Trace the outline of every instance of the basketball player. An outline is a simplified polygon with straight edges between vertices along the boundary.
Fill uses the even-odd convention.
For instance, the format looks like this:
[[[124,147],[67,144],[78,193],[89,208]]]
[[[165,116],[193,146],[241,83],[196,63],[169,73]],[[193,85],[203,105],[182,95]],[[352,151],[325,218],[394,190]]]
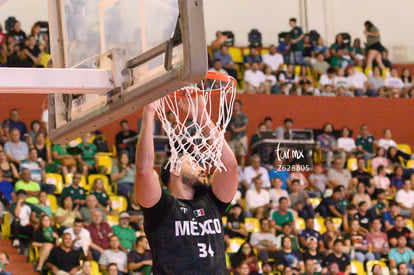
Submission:
[[[235,157],[225,140],[224,142],[221,160],[228,171],[214,172],[211,187],[198,180],[198,175],[203,176],[204,172],[200,167],[193,169],[189,163],[190,156],[182,156],[182,167],[180,173],[170,172],[169,165],[164,164],[161,170],[161,180],[168,188],[168,193],[162,190],[158,180],[153,171],[154,155],[153,132],[153,124],[155,113],[153,103],[144,107],[140,137],[137,147],[136,162],[136,182],[135,187],[136,199],[143,208],[144,218],[144,227],[152,252],[154,274],[227,274],[225,261],[224,232],[221,219],[223,213],[233,198],[237,189],[238,182],[237,163]],[[206,118],[198,123],[212,123],[210,118]],[[203,133],[209,135],[212,133]]]

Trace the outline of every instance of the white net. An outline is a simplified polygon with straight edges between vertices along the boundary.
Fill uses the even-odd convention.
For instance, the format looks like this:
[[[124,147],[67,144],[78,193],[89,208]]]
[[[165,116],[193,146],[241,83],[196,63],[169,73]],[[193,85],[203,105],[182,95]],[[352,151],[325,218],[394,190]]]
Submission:
[[[205,80],[195,85],[185,87],[155,102],[156,111],[169,140],[171,151],[170,163],[171,171],[179,172],[181,169],[182,160],[181,156],[192,156],[184,159],[189,160],[193,170],[198,165],[207,170],[216,169],[220,171],[227,170],[221,160],[222,150],[226,129],[230,121],[236,94],[236,83],[234,79],[224,74],[212,72],[209,72]]]

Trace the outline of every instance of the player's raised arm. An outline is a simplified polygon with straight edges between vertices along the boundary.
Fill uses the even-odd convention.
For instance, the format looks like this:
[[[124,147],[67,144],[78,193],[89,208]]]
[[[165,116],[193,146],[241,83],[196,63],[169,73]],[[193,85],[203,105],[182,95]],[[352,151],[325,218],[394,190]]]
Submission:
[[[154,122],[155,110],[152,103],[144,107],[142,119],[142,124],[136,152],[136,173],[135,192],[137,201],[142,207],[149,208],[153,206],[160,200],[162,191],[159,183],[153,172],[154,160],[153,126]]]

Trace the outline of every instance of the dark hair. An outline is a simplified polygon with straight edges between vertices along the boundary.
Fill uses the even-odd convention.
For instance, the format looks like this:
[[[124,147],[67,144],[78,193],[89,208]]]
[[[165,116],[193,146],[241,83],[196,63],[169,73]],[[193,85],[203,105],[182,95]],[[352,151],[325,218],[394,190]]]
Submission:
[[[129,122],[125,119],[124,119],[120,121],[120,125],[124,124],[125,123],[129,124]]]
[[[114,234],[110,236],[109,237],[108,239],[110,240],[115,237],[119,239],[120,238],[116,235]]]
[[[293,119],[289,118],[285,118],[287,119],[284,119],[284,124],[288,123],[289,122],[293,123]]]
[[[383,165],[379,165],[377,168],[377,173],[380,174],[378,173],[386,167]]]
[[[118,271],[118,265],[115,263],[110,263],[107,265],[107,269],[108,271],[110,267],[115,266]]]
[[[336,239],[334,242],[334,246],[339,243],[343,244],[343,240],[341,239]]]
[[[213,63],[220,62],[222,61],[218,58],[217,58],[215,59],[214,59]]]
[[[329,67],[327,70],[327,74],[331,74],[336,73],[336,71],[334,67]]]
[[[400,270],[400,267],[403,265],[409,266],[406,264],[408,263],[402,262],[401,262],[397,264],[397,270]]]
[[[399,218],[405,219],[403,218],[405,217],[400,214],[399,214],[395,216],[395,221],[398,217]]]
[[[383,194],[387,193],[386,192],[384,189],[380,188],[378,189],[376,189],[376,195],[378,198],[378,195]]]
[[[171,166],[169,160],[167,159],[162,163],[160,171],[160,178],[162,183],[167,187],[168,187],[170,180],[170,172]]]
[[[294,179],[290,182],[293,184],[294,183],[298,183],[299,185],[300,181],[298,179]]]
[[[137,244],[142,241],[142,240],[146,238],[146,236],[139,236],[136,240],[136,244]]]
[[[260,223],[261,225],[263,221],[268,221],[270,220],[266,218],[262,218],[260,219]]]
[[[289,19],[289,22],[295,22],[296,24],[297,20],[297,19],[292,17],[292,18]]]
[[[241,105],[242,107],[242,103],[241,100],[237,100],[239,99],[235,100],[234,104],[235,103],[237,103]]]
[[[64,208],[64,202],[69,196],[72,200],[73,203],[73,200],[71,196],[69,195],[62,197],[60,201],[60,204],[61,208],[65,209]],[[72,208],[73,210],[73,206],[72,204]]]
[[[364,22],[365,27],[368,29],[372,28],[374,26],[372,22],[368,20]]]
[[[268,116],[269,117],[265,117],[264,122],[269,121],[273,121],[273,119],[272,118]]]
[[[278,201],[280,205],[280,203],[284,200],[288,200],[287,199],[286,197],[280,197]]]
[[[350,129],[346,126],[345,126],[341,128],[341,138],[342,136],[342,135],[345,129],[347,129],[350,135]],[[349,135],[348,136],[349,138]]]
[[[248,243],[247,241],[243,243],[240,247],[236,254],[242,254],[242,250],[244,245],[247,244],[248,244],[251,250],[248,256],[256,256],[256,255],[252,246],[249,242]]]
[[[83,220],[80,218],[75,218],[73,225],[74,224],[83,223]]]
[[[366,201],[362,201],[358,203],[358,207],[360,207],[365,204],[367,204],[367,202]]]
[[[323,125],[323,128],[324,132],[326,128],[329,124],[330,125],[333,131],[334,127],[333,127],[332,123],[328,123],[330,122],[326,123]]]
[[[399,205],[395,200],[391,200],[389,203],[389,207],[391,208],[393,206],[399,206]]]
[[[31,128],[33,128],[34,124],[38,124],[41,125],[40,121],[38,120],[33,120],[31,123]]]
[[[258,128],[260,128],[262,126],[266,126],[265,123],[261,122],[263,123],[259,123]]]
[[[341,190],[340,186],[336,186],[333,190],[333,193],[340,192],[341,192]]]

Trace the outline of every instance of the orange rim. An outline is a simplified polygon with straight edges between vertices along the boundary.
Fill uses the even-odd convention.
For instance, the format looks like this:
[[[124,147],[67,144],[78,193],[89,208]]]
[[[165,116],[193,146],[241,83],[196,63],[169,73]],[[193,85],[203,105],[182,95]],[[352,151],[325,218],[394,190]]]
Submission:
[[[193,97],[197,95],[199,93],[203,93],[208,92],[214,95],[214,94],[218,94],[222,92],[222,91],[226,91],[233,88],[231,84],[230,86],[223,87],[222,89],[200,90],[202,89],[193,88],[189,88],[189,87],[178,90],[174,93],[169,94],[170,97],[179,96],[186,96],[186,92],[191,89],[191,96]],[[217,80],[222,82],[231,83],[232,81],[234,88],[237,84],[237,81],[232,77],[226,74],[218,72],[210,71],[206,74],[205,80],[206,79],[213,80]]]

